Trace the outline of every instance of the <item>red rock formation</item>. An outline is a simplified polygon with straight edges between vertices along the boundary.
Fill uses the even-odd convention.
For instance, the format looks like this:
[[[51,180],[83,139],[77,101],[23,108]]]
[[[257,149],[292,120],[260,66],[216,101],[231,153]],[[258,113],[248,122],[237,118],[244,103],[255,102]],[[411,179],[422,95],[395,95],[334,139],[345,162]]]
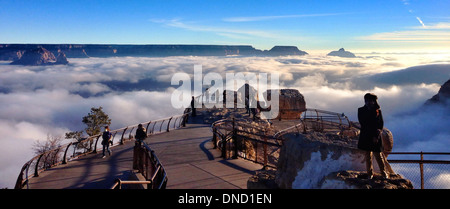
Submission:
[[[54,54],[42,47],[38,47],[38,48],[26,51],[19,60],[17,60],[11,63],[13,65],[44,65],[56,61],[56,56],[55,58]]]

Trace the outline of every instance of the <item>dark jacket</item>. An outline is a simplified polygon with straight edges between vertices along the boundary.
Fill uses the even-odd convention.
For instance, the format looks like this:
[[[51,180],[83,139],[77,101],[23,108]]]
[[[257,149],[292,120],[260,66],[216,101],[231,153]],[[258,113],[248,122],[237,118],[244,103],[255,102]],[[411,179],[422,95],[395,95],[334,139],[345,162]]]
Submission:
[[[111,136],[112,138],[112,133],[108,131],[104,131],[102,135],[102,145],[108,145],[110,142]]]
[[[136,134],[135,136],[136,140],[140,140],[140,141],[144,140],[147,136],[146,132],[144,128],[139,128],[136,130]]]
[[[358,148],[364,150],[368,151],[381,152],[382,148],[381,140],[378,140],[375,144],[373,138],[375,137],[379,139],[380,137],[378,133],[378,129],[383,129],[384,122],[383,121],[382,113],[380,109],[376,109],[370,110],[367,106],[363,106],[358,109],[358,119],[361,126],[360,135],[358,143]]]

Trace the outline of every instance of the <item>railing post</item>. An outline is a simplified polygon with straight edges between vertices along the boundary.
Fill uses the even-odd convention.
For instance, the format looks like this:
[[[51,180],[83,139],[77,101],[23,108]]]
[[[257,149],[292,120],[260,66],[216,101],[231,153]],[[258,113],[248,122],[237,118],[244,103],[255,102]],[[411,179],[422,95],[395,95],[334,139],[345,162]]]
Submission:
[[[225,160],[226,158],[226,142],[227,144],[226,139],[226,135],[223,135],[221,141],[222,141],[221,145],[222,143],[222,151],[221,149],[222,153],[222,156]]]
[[[64,154],[62,164],[67,164],[66,156],[67,154],[68,149],[72,144],[72,142],[70,142],[67,146],[65,151]]]
[[[216,135],[217,129],[214,125],[213,128],[213,137],[212,142],[213,140],[213,147],[214,145],[213,149],[216,149],[217,147],[217,136]]]
[[[234,153],[232,158],[235,159],[237,159],[238,155],[238,149],[237,144],[238,146],[237,139],[237,131],[235,122],[235,118],[233,118],[233,133],[232,138],[234,146]]]
[[[190,114],[186,113],[183,118],[182,122],[182,126],[185,127],[186,127],[186,124],[188,120],[189,116],[189,115]]]
[[[99,135],[96,140],[95,145],[93,151],[93,153],[97,153],[97,145],[98,141],[101,136],[102,135]]]
[[[167,130],[165,131],[169,132],[170,123],[173,117],[171,117],[168,122],[167,126]]]
[[[164,120],[161,122],[160,129],[159,133],[161,133],[163,124],[165,120]]]
[[[113,143],[114,141],[114,139],[117,133],[117,130],[113,135],[110,141]]]
[[[123,132],[121,137],[120,144],[121,145],[125,144],[124,143],[123,141],[124,135],[125,133],[128,128],[129,127],[126,127]]]
[[[175,119],[173,128],[176,129],[176,125],[179,118],[180,117],[176,117],[176,119]]]
[[[42,154],[41,154],[36,163],[34,177],[38,177],[39,176],[38,171],[38,169],[39,163],[41,159],[45,153],[44,153]]]
[[[421,189],[424,189],[424,176],[423,161],[422,163],[423,159],[423,153],[421,150],[420,155],[420,157],[421,163],[419,163],[420,167],[420,171],[421,183]]]
[[[154,133],[154,129],[156,125],[157,122],[155,120],[154,126],[153,124],[152,129],[150,133],[153,134]]]
[[[147,124],[146,129],[146,133],[148,136],[148,128],[151,123],[151,121]],[[152,133],[153,133],[153,131],[149,132]]]
[[[281,121],[282,120],[282,116],[283,110],[282,108],[280,111],[279,109],[279,121]]]
[[[265,134],[266,136],[264,138],[263,152],[264,156],[263,167],[263,169],[266,169],[267,167],[268,162],[267,147],[267,135]]]
[[[113,188],[116,189],[120,189],[118,190],[122,189],[122,181],[119,179],[114,180],[116,181],[117,187]]]
[[[138,142],[135,142],[135,145],[133,151],[133,169],[135,170],[139,170],[138,162],[139,150],[139,146]]]
[[[30,161],[26,163],[22,168],[19,175],[15,185],[15,188],[13,189],[22,189],[23,187],[23,177],[25,169],[28,170],[28,166],[29,167],[31,162]],[[28,178],[28,177],[29,176],[25,177]]]

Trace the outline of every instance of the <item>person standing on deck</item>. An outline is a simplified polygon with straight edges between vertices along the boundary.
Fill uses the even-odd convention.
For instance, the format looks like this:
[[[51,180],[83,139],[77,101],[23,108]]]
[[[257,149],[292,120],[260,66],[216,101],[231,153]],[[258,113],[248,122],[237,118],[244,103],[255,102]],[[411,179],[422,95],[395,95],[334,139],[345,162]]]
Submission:
[[[382,152],[383,151],[382,144],[381,136],[384,124],[382,113],[379,105],[377,101],[377,95],[370,93],[364,95],[365,106],[358,108],[358,118],[361,128],[358,144],[358,148],[366,151],[365,157],[367,173],[369,179],[373,178],[373,174],[372,155],[374,156],[380,169],[381,174],[384,178],[388,178],[387,174],[385,170],[385,158]]]

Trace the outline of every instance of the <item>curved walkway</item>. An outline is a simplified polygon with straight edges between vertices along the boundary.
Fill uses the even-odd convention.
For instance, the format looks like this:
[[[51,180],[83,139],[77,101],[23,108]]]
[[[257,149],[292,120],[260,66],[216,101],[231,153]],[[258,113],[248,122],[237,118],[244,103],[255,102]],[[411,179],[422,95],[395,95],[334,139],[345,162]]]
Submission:
[[[146,141],[155,152],[167,172],[168,178],[167,189],[173,189],[185,188],[190,189],[210,188],[217,189],[233,189],[246,188],[248,178],[257,170],[261,169],[262,166],[242,159],[224,160],[220,157],[220,151],[212,149],[213,145],[211,141],[212,135],[208,124],[203,124],[194,119],[190,118],[186,127],[161,134],[149,136]],[[31,178],[29,184],[29,188],[34,189],[106,189],[112,186],[116,178],[120,178],[125,181],[133,177],[132,163],[134,142],[127,142],[123,145],[112,147],[112,155],[103,159],[101,152],[94,154],[89,154],[72,161],[65,165],[61,165],[47,170],[41,173],[39,177]]]

